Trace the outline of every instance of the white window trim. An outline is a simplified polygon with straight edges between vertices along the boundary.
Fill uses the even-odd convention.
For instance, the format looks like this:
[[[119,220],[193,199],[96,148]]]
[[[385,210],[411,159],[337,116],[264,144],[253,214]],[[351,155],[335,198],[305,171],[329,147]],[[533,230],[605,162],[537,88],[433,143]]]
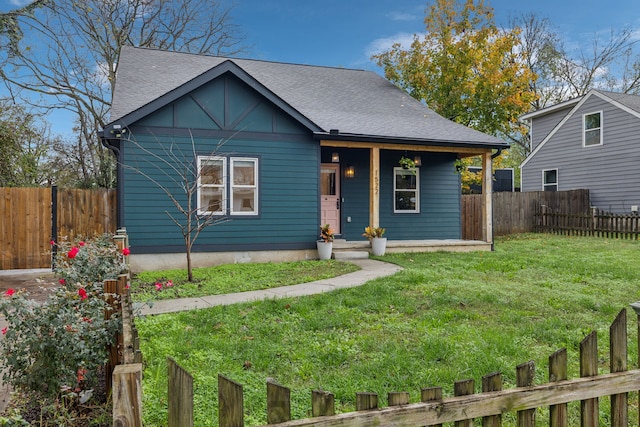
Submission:
[[[603,129],[604,125],[603,121],[604,119],[602,110],[598,111],[587,113],[583,114],[582,119],[582,143],[583,147],[588,148],[586,147],[603,146]],[[595,114],[600,114],[600,127],[598,128],[586,129],[586,117]],[[586,145],[586,135],[587,131],[593,131],[595,130],[599,130],[599,136],[600,136],[598,144],[592,144]]]
[[[227,158],[220,156],[197,156],[197,191],[196,198],[197,196],[198,215],[211,215],[224,216],[227,210],[227,198],[226,196],[227,180],[226,172],[227,168]],[[222,169],[223,171],[222,184],[202,184],[201,179],[201,169],[203,161],[212,161],[210,160],[218,161],[222,161]],[[220,211],[210,211],[202,209],[200,205],[201,197],[201,188],[222,188],[222,196],[223,194],[221,209]]]
[[[394,167],[393,172],[393,212],[401,214],[408,213],[420,213],[420,189],[419,168],[405,169],[401,167]],[[412,210],[400,210],[396,209],[396,191],[415,191],[416,197],[416,209]],[[396,177],[397,171],[406,171],[413,172],[416,176],[416,190],[411,190],[404,189],[398,190],[396,187]]]
[[[258,159],[254,157],[230,157],[230,178],[229,182],[230,214],[231,215],[253,216],[258,215],[258,173]],[[235,185],[233,176],[234,170],[234,162],[252,162],[254,165],[254,185]],[[233,197],[234,193],[233,188],[248,188],[254,190],[253,207],[254,205],[253,211],[233,211],[234,202]]]
[[[555,185],[556,187],[556,191],[558,191],[559,187],[559,173],[557,168],[554,168],[550,169],[546,169],[542,170],[542,191],[546,191],[546,187],[548,186]],[[546,172],[550,172],[548,171],[555,171],[556,179],[556,183],[554,184],[546,184],[545,182],[545,178]]]

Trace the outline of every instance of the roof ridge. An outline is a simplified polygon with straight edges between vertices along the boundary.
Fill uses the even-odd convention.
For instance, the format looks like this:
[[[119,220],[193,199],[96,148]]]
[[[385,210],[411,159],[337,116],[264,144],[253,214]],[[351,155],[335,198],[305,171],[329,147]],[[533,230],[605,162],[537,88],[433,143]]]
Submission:
[[[126,45],[124,47],[132,49],[152,51],[161,53],[187,55],[197,57],[217,58],[223,60],[234,60],[251,62],[256,63],[276,64],[288,66],[295,66],[328,69],[365,72],[370,73],[373,71],[357,68],[321,65],[297,63],[259,59],[237,57],[220,55],[215,55],[204,53],[183,52],[181,51],[165,50],[157,48]]]

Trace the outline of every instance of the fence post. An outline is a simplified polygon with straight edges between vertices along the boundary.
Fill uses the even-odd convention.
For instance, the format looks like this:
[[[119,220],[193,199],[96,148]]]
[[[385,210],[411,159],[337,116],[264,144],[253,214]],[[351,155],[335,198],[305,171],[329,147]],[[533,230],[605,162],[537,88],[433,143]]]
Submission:
[[[168,427],[193,427],[193,380],[192,376],[176,363],[171,357],[167,357],[168,379]]]
[[[407,392],[391,392],[389,393],[388,394],[388,402],[389,406],[393,406],[406,405],[410,403],[410,394]]]
[[[56,185],[52,185],[51,188],[51,241],[58,243],[58,238],[57,219],[58,215],[57,210],[58,206],[57,195],[57,191],[58,189]],[[57,245],[51,245],[51,269],[55,271],[56,265]]]
[[[596,376],[598,373],[598,363],[597,334],[594,330],[586,336],[580,344],[580,377],[587,377]],[[598,427],[599,406],[597,398],[581,400],[581,427]]]
[[[596,230],[596,209],[595,207],[591,207],[591,236],[595,236]]]
[[[421,389],[421,401],[426,402],[441,401],[443,397],[442,394],[442,387],[431,387],[429,388],[425,388]],[[432,427],[441,427],[443,424],[437,424]]]
[[[112,376],[114,368],[119,364],[119,353],[118,344],[120,332],[116,332],[114,335],[114,343],[109,346],[108,351],[108,361],[105,366],[105,372],[106,388],[107,394],[111,392],[112,382]],[[104,280],[104,291],[108,308],[105,309],[104,318],[106,320],[110,319],[113,314],[119,310],[118,301],[114,296],[117,292],[117,280]]]
[[[142,427],[142,389],[141,385],[142,371],[142,364],[130,364],[128,365],[120,365],[115,368],[113,372],[113,388],[112,392],[113,406],[113,427]]]
[[[610,370],[612,373],[619,372],[627,371],[627,326],[626,309],[622,309],[610,327]],[[622,427],[628,425],[628,410],[627,393],[621,393],[611,396],[611,417],[612,427]]]
[[[567,368],[568,364],[567,355],[567,351],[563,348],[552,354],[549,358],[549,382],[555,382],[567,380]],[[550,406],[550,427],[566,427],[568,419],[567,411],[568,407],[566,403],[562,404]]]
[[[219,427],[244,427],[243,404],[243,391],[241,385],[219,374],[218,379]]]
[[[474,379],[464,380],[458,381],[454,383],[454,396],[464,396],[474,394]],[[473,419],[469,419],[465,420],[457,421],[454,424],[455,427],[473,427]]]
[[[485,393],[490,392],[501,391],[503,387],[502,374],[498,372],[491,374],[485,375],[482,379],[482,392]],[[501,415],[495,415],[483,417],[482,424],[483,427],[500,427],[502,424],[502,419]]]
[[[317,391],[312,391],[312,416],[315,417],[326,416],[330,416],[335,414],[335,409],[334,394],[324,391],[319,391],[315,390]]]
[[[637,318],[637,333],[638,355],[638,368],[640,368],[640,301],[638,301],[633,303],[632,302],[631,306],[634,310],[636,314]],[[638,424],[640,427],[640,412],[639,410],[638,419]],[[640,393],[639,395],[639,406],[640,404]]]
[[[267,424],[275,424],[292,420],[291,419],[290,400],[290,389],[287,388],[276,383],[271,379],[267,379]]]
[[[356,411],[360,411],[372,409],[376,409],[378,406],[378,396],[376,393],[372,393],[358,392],[356,395]]]
[[[517,366],[516,371],[516,382],[518,387],[527,387],[533,385],[535,376],[535,365],[533,361],[530,361]],[[535,417],[536,409],[517,411],[517,427],[535,427]]]

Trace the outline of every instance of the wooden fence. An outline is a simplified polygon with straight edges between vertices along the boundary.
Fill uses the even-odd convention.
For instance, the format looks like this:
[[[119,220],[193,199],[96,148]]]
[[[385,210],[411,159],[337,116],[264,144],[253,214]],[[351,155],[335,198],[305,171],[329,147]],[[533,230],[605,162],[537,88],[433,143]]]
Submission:
[[[109,232],[114,234],[116,227],[116,191],[112,189],[60,189],[52,188],[0,188],[0,270],[12,269],[45,268],[51,267],[51,239],[57,241],[64,237],[71,239],[84,238]]]
[[[535,365],[531,360],[516,367],[516,388],[503,390],[501,373],[493,373],[482,378],[482,392],[476,395],[474,379],[461,380],[454,384],[454,396],[443,398],[441,387],[421,389],[421,403],[410,403],[408,392],[389,393],[388,397],[389,407],[378,408],[378,394],[360,392],[356,396],[356,412],[335,415],[333,394],[323,391],[313,391],[311,398],[311,412],[313,418],[291,421],[290,390],[271,381],[267,381],[267,425],[292,426],[373,426],[389,425],[400,426],[431,426],[454,422],[456,427],[472,427],[475,419],[482,419],[482,426],[500,426],[504,413],[514,413],[519,427],[532,427],[536,425],[537,408],[549,407],[549,425],[556,427],[579,424],[576,419],[569,420],[568,407],[569,402],[580,402],[580,424],[585,427],[598,426],[600,416],[599,399],[605,396],[611,396],[610,415],[611,425],[617,427],[628,426],[628,393],[640,390],[640,369],[628,370],[627,353],[627,311],[623,308],[609,329],[610,374],[600,374],[597,335],[595,331],[586,336],[580,344],[580,379],[567,380],[568,362],[566,349],[558,350],[549,357],[549,383],[534,385]],[[189,374],[169,358],[169,427],[189,427],[193,425],[193,380]],[[218,381],[219,427],[244,426],[243,386],[219,374]],[[640,312],[637,324],[640,338]]]
[[[538,213],[534,215],[536,223],[536,231],[556,234],[567,235],[589,236],[619,238],[638,240],[640,233],[640,217],[638,214],[622,215],[614,214],[593,208],[588,213],[575,213],[555,212],[543,205]]]
[[[119,275],[117,280],[105,280],[105,293],[112,296],[109,301],[113,310],[104,316],[111,316],[115,311],[122,317],[122,326],[113,345],[108,349],[108,361],[105,367],[107,394],[111,391],[113,406],[113,426],[142,427],[142,354],[140,350],[138,332],[135,326],[133,305],[129,291],[130,279],[130,272]],[[129,246],[127,234],[122,230],[118,230],[114,238],[115,242],[120,250]]]
[[[589,190],[572,190],[571,191],[549,192],[505,192],[493,193],[493,228],[495,236],[536,231],[536,222],[534,216],[543,205],[556,212],[565,212],[571,214],[582,214],[589,211],[590,207]],[[482,195],[463,195],[461,200],[462,218],[462,239],[467,240],[482,240]]]

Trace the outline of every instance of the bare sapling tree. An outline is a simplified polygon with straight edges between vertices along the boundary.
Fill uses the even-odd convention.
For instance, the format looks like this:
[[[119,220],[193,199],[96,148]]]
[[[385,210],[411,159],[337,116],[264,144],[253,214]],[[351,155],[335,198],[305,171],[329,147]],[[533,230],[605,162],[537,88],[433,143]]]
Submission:
[[[0,76],[15,102],[47,110],[58,109],[70,111],[74,119],[75,140],[67,147],[62,147],[58,154],[70,153],[76,155],[68,160],[82,172],[78,186],[111,186],[115,185],[114,160],[110,152],[101,146],[97,133],[107,124],[112,92],[116,83],[118,59],[123,45],[206,54],[233,55],[242,51],[241,42],[243,37],[231,19],[231,6],[225,6],[224,0],[173,0],[169,1],[129,0],[38,0],[20,8],[0,15]]]
[[[191,135],[188,152],[184,150],[185,144],[157,141],[153,151],[137,141],[129,133],[124,143],[134,145],[141,155],[132,160],[137,166],[130,164],[122,165],[123,168],[139,173],[155,185],[168,199],[174,207],[174,211],[166,210],[165,212],[173,223],[178,227],[184,241],[187,266],[187,277],[189,282],[193,282],[192,249],[194,244],[203,231],[209,227],[229,220],[226,215],[216,215],[211,212],[202,212],[199,208],[197,198],[200,184],[204,169],[200,169],[196,159],[203,154],[198,154],[193,136]],[[220,140],[207,156],[215,156],[224,144],[226,140]],[[154,174],[150,174],[147,170],[153,170]]]

